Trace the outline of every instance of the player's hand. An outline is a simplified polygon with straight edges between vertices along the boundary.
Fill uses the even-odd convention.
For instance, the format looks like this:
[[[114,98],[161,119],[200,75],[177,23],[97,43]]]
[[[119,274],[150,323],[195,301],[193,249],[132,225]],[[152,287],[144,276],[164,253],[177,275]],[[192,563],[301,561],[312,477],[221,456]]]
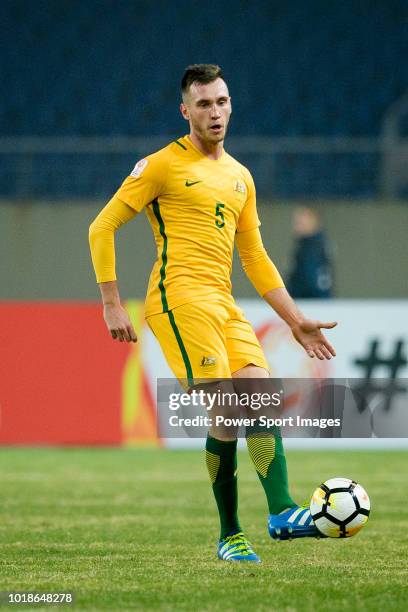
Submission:
[[[108,304],[104,306],[104,310],[103,314],[105,322],[113,339],[119,340],[121,342],[125,341],[128,342],[137,342],[137,335],[126,311],[120,304]]]
[[[304,319],[304,320],[292,327],[292,332],[295,339],[300,343],[311,358],[316,357],[321,360],[327,359],[328,360],[337,355],[333,347],[327,340],[321,331],[321,329],[333,329],[337,324],[337,322],[321,323],[323,322]]]

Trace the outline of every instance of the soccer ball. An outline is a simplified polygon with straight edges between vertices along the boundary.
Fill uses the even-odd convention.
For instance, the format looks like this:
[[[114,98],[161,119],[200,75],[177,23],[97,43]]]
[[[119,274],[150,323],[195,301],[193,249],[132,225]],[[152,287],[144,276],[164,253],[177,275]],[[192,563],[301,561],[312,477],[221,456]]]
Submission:
[[[322,534],[329,537],[342,538],[353,536],[364,526],[368,519],[370,511],[370,500],[363,487],[350,479],[337,477],[326,481],[314,491],[310,504],[310,512],[316,526]]]

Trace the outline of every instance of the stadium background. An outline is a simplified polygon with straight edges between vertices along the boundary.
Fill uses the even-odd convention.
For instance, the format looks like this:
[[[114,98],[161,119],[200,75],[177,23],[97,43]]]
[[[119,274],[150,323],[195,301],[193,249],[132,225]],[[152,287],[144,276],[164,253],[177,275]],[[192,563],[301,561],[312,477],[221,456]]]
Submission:
[[[336,2],[328,9],[318,0],[286,6],[279,2],[234,3],[160,2],[154,6],[147,2],[40,2],[32,5],[22,0],[2,2],[1,13],[6,42],[1,70],[8,93],[2,97],[0,121],[0,206],[1,290],[3,321],[3,376],[1,440],[66,442],[64,437],[35,432],[25,419],[23,396],[27,397],[41,416],[36,422],[48,424],[58,395],[62,432],[69,421],[74,432],[84,408],[106,412],[108,429],[113,402],[116,414],[143,415],[144,395],[152,409],[155,377],[170,374],[157,354],[153,371],[147,362],[152,352],[142,340],[137,350],[109,345],[97,303],[99,296],[90,262],[87,237],[89,223],[140,158],[188,130],[178,111],[180,76],[188,62],[217,62],[223,67],[233,98],[233,112],[227,148],[249,167],[256,180],[264,243],[286,279],[292,253],[291,218],[294,207],[304,203],[318,204],[334,249],[336,298],[341,299],[407,299],[407,282],[401,272],[407,268],[406,229],[408,225],[407,186],[408,67],[402,59],[407,50],[407,7],[405,2]],[[144,214],[120,231],[117,243],[117,266],[123,300],[142,300],[156,250]],[[337,329],[332,337],[336,344],[360,333],[368,310],[385,323],[380,349],[387,360],[400,339],[406,343],[404,322],[399,316],[389,317],[386,302],[371,302],[355,313],[354,325]],[[247,316],[259,301],[235,258],[232,288],[237,299],[251,299]],[[342,353],[355,349],[349,360],[359,358],[376,336],[370,329],[353,347],[348,341]],[[98,436],[91,418],[87,437],[68,437],[72,441],[102,442],[119,440],[121,434]],[[343,311],[332,304],[311,308],[311,316],[342,318]],[[282,375],[310,375],[307,365],[294,371],[285,361],[294,357],[282,355]],[[149,389],[131,390],[140,379],[139,369],[150,371]],[[115,365],[103,385],[97,383],[107,355]],[[143,337],[142,304],[131,302],[136,325]],[[362,371],[341,367],[325,375],[363,375]],[[88,381],[86,398],[82,389],[83,376]],[[21,379],[20,365],[28,364]],[[397,375],[406,373],[402,363]],[[69,371],[70,385],[63,385]]]
[[[30,550],[48,541],[47,525],[52,525],[49,542],[55,547],[44,549],[58,568],[57,547],[70,540],[62,522],[60,533],[49,514],[40,514],[39,489],[57,518],[60,502],[78,512],[75,500],[87,500],[89,486],[96,500],[102,500],[104,487],[122,510],[119,490],[113,490],[118,471],[123,470],[123,487],[138,487],[128,515],[134,512],[146,482],[133,472],[132,464],[141,466],[161,483],[169,476],[159,461],[164,450],[154,450],[158,459],[142,453],[120,458],[107,450],[79,451],[76,456],[47,451],[9,448],[8,444],[69,445],[163,444],[155,436],[154,377],[168,374],[143,326],[143,295],[156,251],[144,215],[121,230],[117,240],[117,260],[121,291],[143,342],[133,348],[110,342],[103,321],[87,243],[88,225],[140,157],[188,131],[179,113],[179,81],[185,66],[193,62],[213,62],[222,65],[233,100],[233,114],[226,148],[252,170],[258,190],[263,242],[284,275],[289,271],[291,249],[291,214],[298,204],[318,204],[335,249],[336,301],[304,304],[304,308],[320,317],[337,317],[342,324],[331,337],[346,357],[341,368],[368,354],[370,343],[377,340],[385,365],[379,376],[389,376],[389,361],[400,342],[399,376],[407,376],[408,6],[404,0],[323,2],[4,0],[0,6],[4,40],[0,73],[4,87],[0,105],[0,443],[5,445],[1,457],[6,500],[3,508],[3,531],[8,529],[10,569],[7,585],[30,589],[32,585],[52,585],[46,576],[57,575],[56,588],[64,584],[63,571],[75,582],[69,566],[54,575],[54,568],[33,556],[32,566],[24,566],[32,581],[23,581],[19,556],[13,559],[15,541],[27,535],[28,549],[22,549],[30,564]],[[381,483],[389,482],[389,473],[380,471],[394,459],[359,455],[325,457],[329,477],[340,466],[362,477],[375,494],[379,511],[384,490],[372,478],[369,466],[375,465]],[[245,301],[247,314],[256,326],[276,324],[235,262],[233,275],[234,296]],[[321,458],[312,452],[306,455],[289,455],[290,466],[307,466],[309,476],[300,483],[299,471],[294,484],[304,494],[320,478]],[[91,513],[96,522],[94,503],[111,513],[110,500],[85,502],[82,516],[84,527]],[[101,580],[87,583],[89,604],[108,579],[96,564],[95,575]],[[280,365],[290,368],[296,351],[286,336]],[[397,480],[396,471],[406,464],[406,452],[396,457],[392,473],[398,492],[403,482]],[[146,548],[156,536],[146,514],[137,514],[150,538]],[[165,605],[167,592],[144,599],[146,606]],[[123,593],[113,604],[106,595],[107,609],[130,605]],[[179,470],[182,484],[184,460],[174,450],[173,469]],[[121,545],[120,554],[133,554],[119,531],[113,531]],[[236,583],[236,610],[247,597]],[[73,502],[63,482],[80,487]],[[399,566],[387,577],[385,590],[398,576]],[[181,587],[178,610],[190,586]],[[127,525],[126,537],[131,537],[135,519]],[[164,544],[152,555],[158,564]],[[88,535],[79,528],[80,538],[87,542]],[[178,529],[184,530],[184,518],[179,517]],[[22,528],[16,517],[34,530]],[[313,603],[321,605],[320,590]],[[37,560],[44,572],[34,570]],[[221,603],[219,584],[214,586]]]
[[[88,223],[140,157],[186,131],[187,126],[178,111],[180,74],[189,62],[214,61],[222,65],[231,90],[234,108],[227,148],[250,167],[257,184],[265,243],[282,272],[288,272],[291,206],[303,200],[319,201],[324,209],[326,225],[336,246],[336,285],[338,298],[406,298],[406,285],[394,271],[406,267],[405,229],[407,225],[407,152],[406,148],[408,68],[405,63],[407,10],[406,2],[335,2],[328,10],[320,0],[303,3],[258,2],[252,6],[245,2],[208,3],[188,2],[116,2],[71,1],[28,3],[23,0],[7,0],[0,5],[4,39],[1,75],[7,91],[2,99],[0,121],[1,258],[13,261],[13,266],[1,266],[1,296],[6,299],[96,299],[97,293],[89,266],[85,235]],[[118,247],[121,285],[125,295],[143,299],[154,250],[144,217],[124,230]],[[233,277],[237,296],[254,296],[252,289],[237,269]],[[144,248],[134,249],[142,240]]]

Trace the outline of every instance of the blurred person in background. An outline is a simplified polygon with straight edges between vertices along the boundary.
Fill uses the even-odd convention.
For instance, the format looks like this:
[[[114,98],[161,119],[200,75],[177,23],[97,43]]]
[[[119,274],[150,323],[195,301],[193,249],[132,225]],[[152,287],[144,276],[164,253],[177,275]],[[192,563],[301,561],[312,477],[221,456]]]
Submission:
[[[324,229],[320,213],[317,209],[310,207],[300,207],[295,209],[292,220],[293,226],[293,233],[295,238],[293,254],[292,267],[288,279],[287,288],[293,298],[333,298],[333,274],[332,249]]]

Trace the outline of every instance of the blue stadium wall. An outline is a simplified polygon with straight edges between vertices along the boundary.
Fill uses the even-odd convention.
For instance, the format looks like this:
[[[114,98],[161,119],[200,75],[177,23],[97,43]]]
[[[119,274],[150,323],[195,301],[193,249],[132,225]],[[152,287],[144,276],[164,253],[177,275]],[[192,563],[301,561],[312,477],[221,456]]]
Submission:
[[[0,133],[2,137],[31,136],[177,136],[187,131],[178,110],[180,77],[186,65],[195,62],[219,62],[230,85],[234,109],[230,132],[231,136],[270,136],[377,137],[386,109],[403,94],[408,85],[407,43],[408,4],[405,0],[328,2],[317,0],[284,2],[268,1],[199,2],[188,0],[168,1],[60,0],[4,0],[0,5],[3,39],[0,73],[5,92],[0,105]],[[282,155],[276,172],[274,193],[265,177],[268,172],[261,160],[245,155],[240,158],[253,172],[262,196],[295,197],[306,195],[314,197],[376,197],[380,161],[377,152],[365,155],[329,156]],[[109,155],[90,155],[79,162],[74,156],[42,155],[33,159],[28,197],[106,197],[135,162],[139,151],[111,162]],[[17,184],[18,157],[11,155],[2,157],[0,176],[0,196],[21,197]],[[72,172],[70,181],[60,178]]]
[[[0,125],[1,135],[173,135],[184,130],[178,111],[180,77],[185,66],[193,62],[217,62],[223,67],[232,93],[236,120],[232,122],[231,133],[238,135],[302,136],[307,135],[344,136],[372,136],[378,134],[382,118],[389,105],[404,92],[408,82],[407,53],[408,3],[404,0],[327,2],[323,0],[280,2],[269,1],[197,2],[189,0],[168,1],[56,0],[3,0],[0,7],[3,35],[1,75],[7,94],[2,103]]]

